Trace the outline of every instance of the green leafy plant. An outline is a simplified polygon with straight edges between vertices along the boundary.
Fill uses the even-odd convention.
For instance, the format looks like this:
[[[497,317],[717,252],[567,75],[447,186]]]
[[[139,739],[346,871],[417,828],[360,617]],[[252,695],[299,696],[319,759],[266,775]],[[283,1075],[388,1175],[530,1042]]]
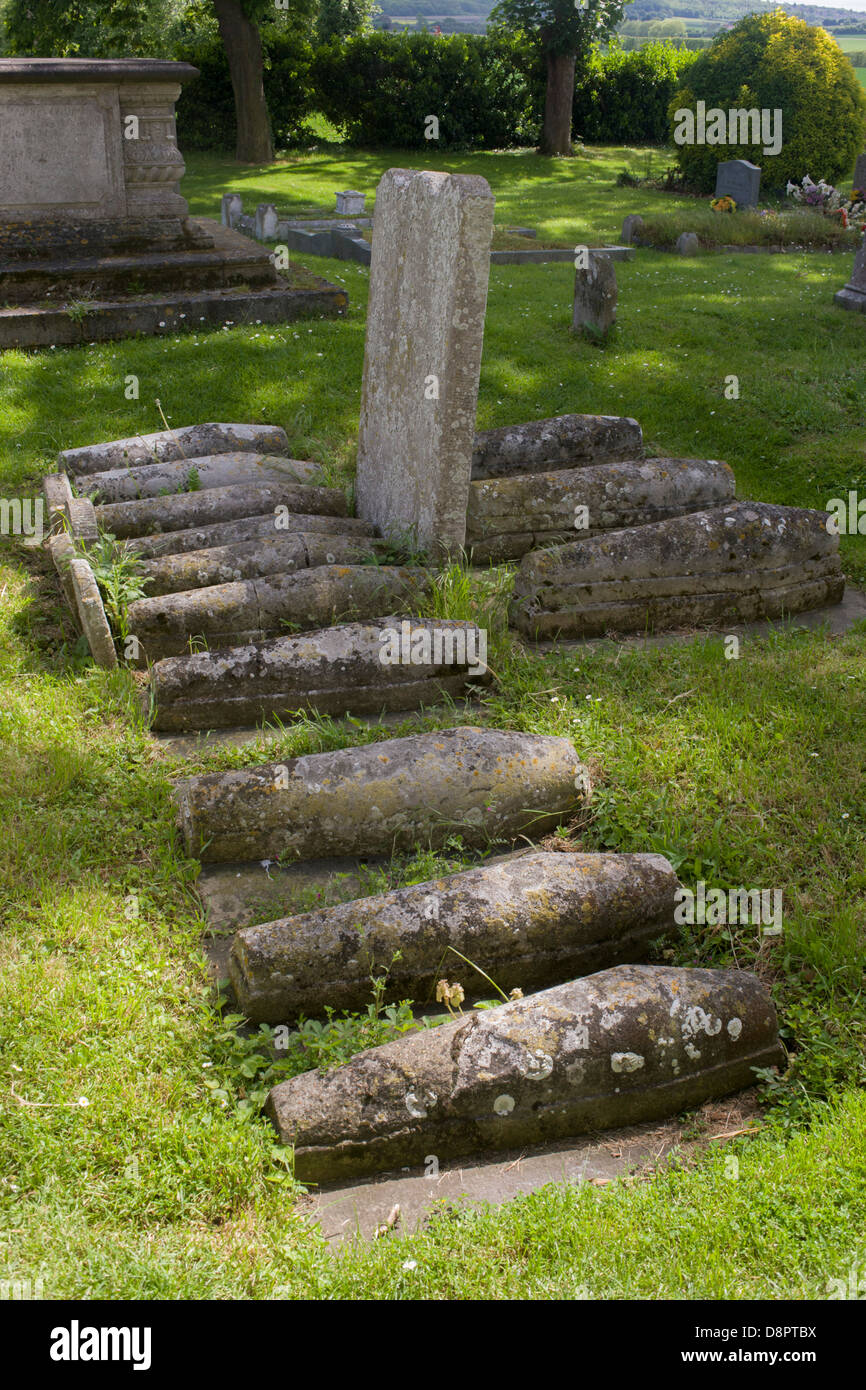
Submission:
[[[124,641],[129,634],[128,607],[130,603],[145,596],[145,588],[149,581],[141,572],[141,560],[134,548],[124,541],[119,541],[110,533],[100,532],[98,542],[86,548],[79,547],[81,553],[89,562],[103,597],[107,616],[120,639]]]

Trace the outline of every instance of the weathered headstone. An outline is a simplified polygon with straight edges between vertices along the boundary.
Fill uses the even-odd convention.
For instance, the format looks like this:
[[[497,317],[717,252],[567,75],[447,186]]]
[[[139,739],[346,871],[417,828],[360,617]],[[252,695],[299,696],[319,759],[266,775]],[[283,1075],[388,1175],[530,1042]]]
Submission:
[[[422,1163],[430,1153],[442,1158],[551,1142],[586,1132],[661,1118],[754,1083],[755,1070],[785,1063],[774,1006],[763,983],[753,974],[743,971],[623,965],[363,1051],[346,1063],[323,1073],[314,1069],[274,1087],[266,1107],[283,1143],[294,1146],[295,1176],[302,1181],[323,1181]]]
[[[644,226],[644,218],[638,214],[631,214],[626,216],[623,222],[621,236],[620,240],[623,245],[632,245],[636,236],[639,236]]]
[[[356,490],[358,515],[376,524],[385,534],[410,535],[434,556],[454,552],[464,544],[495,200],[485,179],[475,176],[393,169],[384,174],[377,193],[360,421]]]
[[[855,192],[862,192],[866,191],[866,152],[859,154],[856,162],[852,187]]]
[[[593,251],[589,251],[587,268],[578,267],[575,272],[575,279],[572,320],[572,330],[596,337],[604,337],[615,324],[618,293],[614,263],[607,255]]]
[[[336,193],[336,213],[342,215],[353,216],[363,214],[366,194],[355,190],[345,190]]]
[[[760,192],[761,168],[743,159],[720,162],[717,167],[717,175],[715,193],[716,198],[728,196],[733,199],[739,208],[756,206]]]
[[[255,238],[263,241],[275,240],[277,234],[278,218],[277,210],[274,204],[264,203],[257,205],[255,215]]]
[[[238,194],[230,192],[223,194],[221,201],[221,225],[230,229],[235,228],[243,211],[242,197]]]
[[[652,524],[619,530],[525,555],[516,579],[511,614],[514,624],[529,637],[590,637],[612,632],[659,630],[768,619],[840,602],[846,587],[839,556],[839,537],[828,530],[824,512],[755,502],[735,502]]]
[[[77,604],[78,615],[94,661],[105,669],[112,669],[118,665],[112,636],[97,583],[91,567],[87,560],[82,558],[72,558],[67,565]]]
[[[698,236],[692,232],[682,232],[678,238],[676,244],[676,251],[683,256],[692,256],[698,254],[700,247]]]
[[[326,1005],[338,1009],[362,1008],[369,995],[371,971],[388,964],[387,998],[429,999],[442,973],[462,979],[467,994],[489,993],[489,983],[469,969],[464,975],[460,955],[472,961],[505,992],[520,987],[524,992],[645,956],[651,943],[673,933],[677,875],[667,860],[657,854],[610,854],[539,851],[435,880],[244,929],[234,937],[229,971],[241,1010],[253,1021],[276,1022],[321,1014]]]
[[[386,854],[420,844],[442,847],[450,835],[459,834],[470,848],[530,834],[540,836],[581,805],[588,789],[588,776],[569,739],[501,730],[461,727],[301,757],[242,770],[194,776],[176,784],[175,795],[187,851],[205,862]]]
[[[866,237],[865,235],[855,256],[851,278],[845,287],[836,292],[834,299],[839,306],[847,309],[866,313]]]

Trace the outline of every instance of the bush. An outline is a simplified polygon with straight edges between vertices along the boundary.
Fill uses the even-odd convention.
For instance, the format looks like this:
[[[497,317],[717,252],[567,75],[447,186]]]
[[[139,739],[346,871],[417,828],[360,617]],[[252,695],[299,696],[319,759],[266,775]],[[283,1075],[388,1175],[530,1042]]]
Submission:
[[[705,101],[707,108],[781,109],[783,147],[778,155],[764,155],[761,146],[692,144],[678,147],[678,163],[687,182],[697,191],[713,192],[719,160],[743,158],[762,166],[764,189],[783,189],[788,181],[799,181],[806,174],[833,182],[849,174],[855,158],[863,146],[866,129],[866,98],[847,58],[826,32],[776,10],[769,14],[747,16],[726,33],[719,35],[707,51],[697,57],[688,72],[687,81],[672,99],[668,116],[673,124],[676,109],[695,109],[697,100]]]
[[[317,51],[311,75],[318,110],[343,131],[351,143],[372,147],[428,148],[424,122],[430,114],[439,119],[439,138],[433,148],[499,148],[533,143],[539,128],[531,78],[531,58],[513,41],[500,36],[457,35],[447,38],[421,33],[398,36],[376,33],[325,46]]]
[[[632,53],[613,47],[608,54],[594,53],[583,71],[579,72],[575,90],[573,124],[576,134],[588,143],[665,143],[669,140],[668,111],[671,100],[685,73],[696,60],[696,54],[662,43],[651,43]]]
[[[181,150],[232,150],[236,142],[236,121],[234,97],[225,51],[220,38],[211,34],[180,44],[175,53],[176,59],[191,63],[200,69],[200,76],[185,86],[177,104],[178,139]],[[317,108],[308,78],[314,51],[303,33],[265,28],[262,34],[265,65],[264,84],[276,147],[283,148],[305,137],[304,120]]]

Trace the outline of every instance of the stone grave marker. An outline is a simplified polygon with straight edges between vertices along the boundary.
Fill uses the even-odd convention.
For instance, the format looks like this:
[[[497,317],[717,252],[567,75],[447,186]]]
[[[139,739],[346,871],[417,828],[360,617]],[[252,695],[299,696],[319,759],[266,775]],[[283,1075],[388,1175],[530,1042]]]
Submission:
[[[230,229],[235,228],[243,210],[242,197],[238,194],[230,192],[223,194],[221,202],[221,225]]]
[[[573,331],[588,334],[594,337],[604,337],[615,324],[618,292],[614,265],[610,257],[590,250],[586,269],[578,266],[575,273],[572,325]]]
[[[278,215],[277,210],[274,204],[261,203],[257,206],[255,216],[255,233],[256,239],[266,241],[273,240],[277,237]]]
[[[840,307],[861,312],[866,312],[866,237],[865,235],[855,257],[851,278],[847,285],[835,293],[834,300]]]
[[[682,232],[678,238],[676,244],[676,249],[677,253],[683,256],[692,256],[698,254],[700,247],[699,239],[696,234],[692,232]]]
[[[854,190],[866,190],[866,152],[859,154],[856,162],[852,186]]]
[[[434,556],[456,551],[464,544],[495,203],[488,183],[481,177],[399,169],[386,171],[378,187],[362,390],[356,489],[358,514],[391,535],[410,535]]]
[[[715,193],[716,198],[727,196],[733,198],[738,207],[753,207],[757,204],[760,188],[761,168],[745,160],[740,159],[720,162],[717,168],[717,175]]]
[[[336,193],[336,214],[351,216],[363,214],[366,194],[355,190],[345,190]]]
[[[627,246],[632,245],[635,237],[640,235],[644,226],[644,218],[639,214],[631,214],[626,216],[623,222],[621,236],[620,240],[622,244]]]

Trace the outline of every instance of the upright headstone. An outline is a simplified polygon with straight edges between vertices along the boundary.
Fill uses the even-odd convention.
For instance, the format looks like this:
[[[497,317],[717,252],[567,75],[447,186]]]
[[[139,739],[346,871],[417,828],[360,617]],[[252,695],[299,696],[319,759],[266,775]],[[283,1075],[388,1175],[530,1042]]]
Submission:
[[[698,254],[700,249],[700,244],[698,236],[693,232],[686,231],[680,234],[676,243],[676,249],[677,253],[683,256],[692,256]]]
[[[844,288],[836,292],[834,300],[840,307],[866,313],[866,237],[865,235],[856,254],[850,281]]]
[[[641,235],[644,225],[644,218],[639,214],[631,214],[626,216],[623,222],[621,236],[620,240],[622,244],[627,246],[633,244],[633,240]]]
[[[760,188],[761,168],[745,160],[740,159],[721,162],[717,167],[715,198],[730,196],[739,207],[751,207],[757,204]]]
[[[866,152],[859,154],[856,162],[853,180],[853,190],[863,192],[866,188]]]
[[[255,233],[256,239],[265,241],[275,239],[277,234],[278,214],[275,205],[262,203],[257,206],[255,216]]]
[[[575,272],[575,283],[573,305],[572,330],[596,337],[604,337],[615,323],[618,293],[614,263],[608,256],[590,250],[586,268],[578,267]]]
[[[356,488],[358,514],[390,535],[410,535],[434,557],[454,552],[464,544],[495,200],[483,177],[393,168],[384,174],[377,192],[361,407]]]
[[[221,224],[225,227],[232,229],[236,226],[243,210],[242,197],[238,194],[230,192],[223,194],[221,202]]]

